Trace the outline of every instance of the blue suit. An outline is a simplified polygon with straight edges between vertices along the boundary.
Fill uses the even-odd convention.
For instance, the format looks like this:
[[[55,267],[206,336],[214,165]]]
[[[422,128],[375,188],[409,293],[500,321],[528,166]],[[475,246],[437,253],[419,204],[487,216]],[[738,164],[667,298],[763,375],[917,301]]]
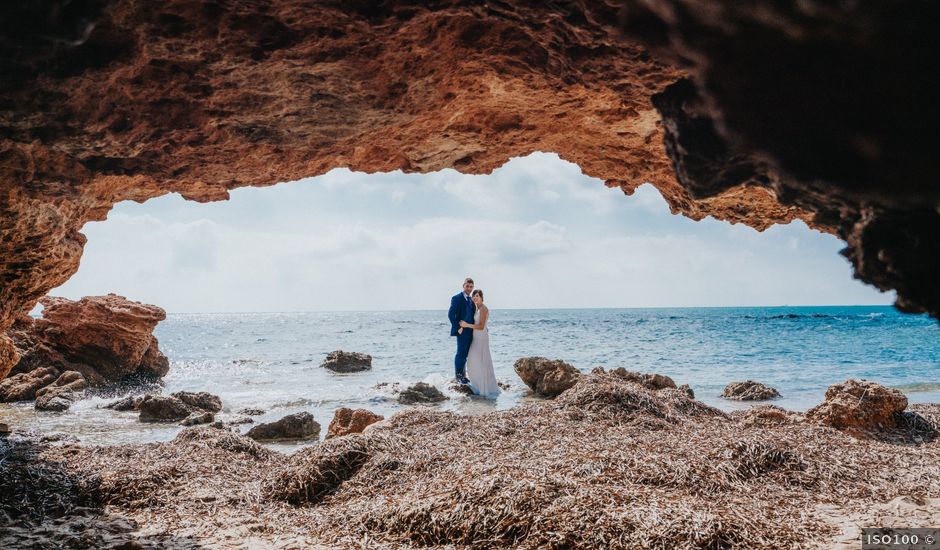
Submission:
[[[461,292],[452,297],[448,315],[451,325],[451,336],[456,336],[457,340],[457,349],[455,357],[455,375],[458,380],[465,379],[465,370],[468,353],[473,336],[472,329],[464,328],[461,334],[457,334],[460,328],[459,321],[465,321],[473,325],[476,308],[472,301],[467,299],[465,293]]]

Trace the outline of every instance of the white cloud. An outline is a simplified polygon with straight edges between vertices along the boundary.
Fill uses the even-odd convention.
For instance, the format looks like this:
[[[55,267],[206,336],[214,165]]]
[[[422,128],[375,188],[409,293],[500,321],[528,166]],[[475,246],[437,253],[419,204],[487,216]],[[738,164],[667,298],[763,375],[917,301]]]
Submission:
[[[671,215],[660,194],[649,185],[626,198],[552,155],[541,154],[514,160],[490,176],[465,176],[451,170],[422,176],[397,173],[368,175],[341,170],[297,183],[234,191],[231,202],[199,206],[171,195],[142,204],[120,204],[106,222],[89,224],[85,229],[89,240],[79,273],[54,293],[71,297],[116,292],[175,311],[264,311],[441,308],[465,275],[473,275],[494,307],[586,307],[886,303],[892,298],[852,280],[848,263],[835,253],[842,245],[830,236],[812,232],[801,223],[775,227],[763,233],[710,220],[695,222]]]

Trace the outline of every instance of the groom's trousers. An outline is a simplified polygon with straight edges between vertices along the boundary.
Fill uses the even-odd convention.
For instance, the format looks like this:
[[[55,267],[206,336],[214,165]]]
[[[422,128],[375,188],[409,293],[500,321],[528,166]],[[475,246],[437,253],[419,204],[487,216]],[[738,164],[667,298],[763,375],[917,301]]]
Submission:
[[[455,376],[459,379],[465,378],[465,373],[467,358],[473,335],[471,329],[464,329],[462,333],[456,336],[457,342],[457,349],[455,357]]]

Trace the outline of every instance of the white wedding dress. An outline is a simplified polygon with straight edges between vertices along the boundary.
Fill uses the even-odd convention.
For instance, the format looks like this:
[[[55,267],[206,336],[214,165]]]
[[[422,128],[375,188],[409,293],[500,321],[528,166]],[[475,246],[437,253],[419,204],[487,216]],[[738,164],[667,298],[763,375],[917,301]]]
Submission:
[[[501,392],[497,383],[490,351],[488,330],[485,328],[481,330],[473,330],[473,338],[469,349],[466,370],[466,375],[470,381],[470,385],[475,394],[485,397],[495,397]],[[480,324],[480,311],[478,308],[474,317],[474,325]]]

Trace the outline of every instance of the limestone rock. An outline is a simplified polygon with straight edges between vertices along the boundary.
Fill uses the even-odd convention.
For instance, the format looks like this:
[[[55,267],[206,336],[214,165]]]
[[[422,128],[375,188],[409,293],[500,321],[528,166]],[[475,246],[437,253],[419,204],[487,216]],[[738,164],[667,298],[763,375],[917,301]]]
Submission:
[[[215,413],[222,411],[222,400],[217,396],[204,392],[190,392],[183,391],[174,393],[171,395],[191,407]]]
[[[517,360],[514,365],[514,370],[527,386],[538,394],[550,397],[556,396],[574,385],[579,380],[581,373],[573,366],[563,361],[557,360],[552,360],[542,357],[528,357]]]
[[[79,373],[75,371],[67,371],[59,376],[53,383],[40,389],[36,393],[36,401],[34,406],[37,410],[58,411],[62,411],[67,410],[78,397],[78,392],[84,389],[87,385],[83,376]]]
[[[181,400],[173,396],[153,395],[146,395],[141,401],[138,408],[140,414],[138,419],[142,422],[170,422],[179,421],[187,418],[193,409],[187,405]]]
[[[20,318],[10,335],[19,352],[20,359],[13,372],[28,372],[39,367],[53,367],[62,371],[72,370],[81,373],[90,385],[101,385],[134,376],[154,378],[163,377],[169,370],[169,361],[159,350],[157,341],[152,333],[158,322],[165,319],[165,312],[160,308],[128,300],[119,295],[85,297],[77,301],[54,297],[47,297],[40,300],[44,307],[41,319]]]
[[[625,380],[639,384],[649,389],[656,390],[669,388],[676,390],[677,386],[672,378],[668,376],[654,373],[642,373],[628,370],[623,367],[619,367],[608,372],[611,374],[617,376]],[[605,373],[603,367],[598,367],[591,372],[593,373]]]
[[[140,404],[144,398],[143,396],[128,396],[128,397],[112,402],[104,406],[104,408],[120,411],[134,411],[139,410]]]
[[[444,401],[448,398],[438,389],[430,384],[419,382],[402,391],[398,397],[398,402],[405,405],[420,404],[430,404]]]
[[[246,435],[251,438],[258,441],[291,440],[299,440],[318,439],[321,427],[307,411],[288,415],[272,423],[263,423],[251,428]]]
[[[17,374],[0,381],[0,402],[26,401],[35,399],[36,393],[38,390],[52,383],[61,375],[57,369],[49,367],[40,367],[28,373]]]
[[[899,390],[885,387],[870,381],[850,379],[842,383],[832,385],[827,389],[823,403],[808,410],[805,414],[807,420],[846,431],[855,435],[883,432],[897,428],[900,415],[904,412],[908,403],[906,396]]]
[[[186,426],[192,426],[204,424],[209,424],[214,422],[214,414],[209,411],[199,411],[197,412],[193,412],[182,421],[179,425]]]
[[[337,350],[329,353],[326,359],[320,366],[334,372],[347,373],[358,372],[372,369],[372,359],[371,355],[355,352],[345,352],[341,350]]]
[[[370,425],[384,419],[384,417],[365,409],[357,409],[341,408],[336,411],[333,419],[329,425],[327,434],[325,439],[328,439],[353,433],[362,433],[365,428]]]
[[[729,384],[725,387],[721,397],[733,400],[748,401],[767,400],[780,397],[779,392],[775,389],[758,382],[750,380],[740,382],[736,382]]]

